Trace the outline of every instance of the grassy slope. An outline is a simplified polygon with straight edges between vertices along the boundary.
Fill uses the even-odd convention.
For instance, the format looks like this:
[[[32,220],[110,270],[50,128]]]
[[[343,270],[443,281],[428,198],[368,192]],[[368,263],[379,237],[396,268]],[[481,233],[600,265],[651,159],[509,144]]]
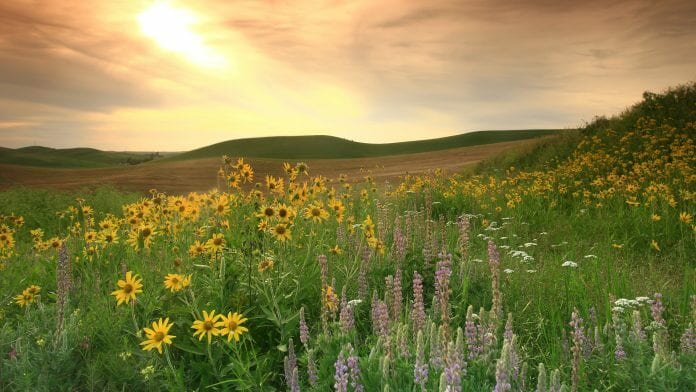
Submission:
[[[38,146],[32,146],[16,149],[0,148],[0,163],[4,163],[31,166],[50,167],[67,167],[79,168],[92,167],[103,167],[121,165],[127,163],[129,158],[138,161],[147,158],[150,154],[142,153],[116,152],[103,151],[90,148],[82,148],[56,149]]]
[[[178,160],[217,157],[224,155],[263,158],[308,159],[355,158],[407,154],[510,141],[528,139],[553,134],[559,132],[555,130],[510,130],[506,131],[482,131],[441,138],[415,141],[381,144],[360,143],[332,136],[287,136],[241,139],[222,142],[167,158],[173,160]]]

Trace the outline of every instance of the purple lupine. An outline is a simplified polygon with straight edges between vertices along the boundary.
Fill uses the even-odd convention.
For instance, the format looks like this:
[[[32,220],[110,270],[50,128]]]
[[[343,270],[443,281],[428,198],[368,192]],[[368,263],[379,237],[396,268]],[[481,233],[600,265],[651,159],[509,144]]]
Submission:
[[[462,370],[461,362],[456,350],[454,342],[449,342],[447,346],[447,352],[443,374],[445,375],[445,390],[452,392],[461,392],[462,388],[461,386]],[[440,389],[444,388],[441,384]]]
[[[465,332],[467,344],[468,355],[469,361],[477,358],[481,352],[481,349],[479,337],[477,333],[477,329],[476,325],[474,321],[473,312],[473,306],[469,305],[467,309],[466,319],[465,324]]]
[[[317,385],[318,379],[318,372],[314,356],[314,350],[308,350],[307,355],[307,359],[308,363],[307,364],[308,380],[311,386],[314,387]]]
[[[501,357],[497,360],[496,365],[496,373],[495,371],[496,384],[492,392],[502,392],[511,390],[512,386],[510,380],[510,352],[512,341],[504,341],[501,353]]]
[[[696,335],[693,323],[690,323],[688,328],[685,330],[680,339],[680,347],[682,354],[688,355],[696,353]]]
[[[612,321],[614,330],[615,338],[615,349],[614,353],[616,362],[619,362],[625,359],[627,356],[623,346],[623,337],[626,328],[620,313],[622,309],[617,307],[612,310]]]
[[[309,329],[306,323],[305,318],[305,314],[304,307],[301,307],[300,312],[299,330],[301,343],[306,347],[309,340]]]
[[[405,257],[406,249],[406,238],[403,233],[401,229],[401,220],[397,217],[395,221],[393,236],[393,256],[397,264],[397,265],[401,265]]]
[[[457,218],[457,224],[459,231],[459,239],[458,239],[461,257],[460,261],[461,260],[459,272],[460,278],[464,270],[464,265],[468,257],[469,238],[469,234],[470,222],[468,216],[463,215]]]
[[[288,346],[288,355],[284,359],[284,369],[286,384],[292,392],[300,392],[297,365],[297,358],[295,352],[292,338],[290,338]]]
[[[664,306],[662,302],[662,293],[654,293],[654,299],[651,303],[651,313],[654,321],[659,324],[664,325],[665,323],[663,318]]]
[[[400,357],[405,358],[411,357],[410,356],[408,341],[408,324],[401,324],[397,330],[397,334],[396,343],[398,351]]]
[[[572,368],[571,391],[576,392],[578,388],[579,380],[579,374],[582,349],[585,338],[584,332],[582,326],[583,320],[579,315],[578,310],[576,307],[572,313],[571,320],[569,324],[572,328],[571,333],[573,344],[571,350],[573,354]]]
[[[380,300],[378,298],[374,306],[373,319],[373,328],[376,335],[386,338],[389,334],[389,317],[387,304]]]
[[[353,311],[347,300],[345,286],[344,286],[342,290],[341,296],[340,307],[340,313],[339,317],[341,329],[342,333],[347,333],[353,329],[355,323]]]
[[[504,330],[504,340],[507,341],[511,341],[513,336],[513,320],[512,313],[510,312],[507,319]]]
[[[499,320],[502,315],[502,295],[500,289],[500,272],[499,268],[500,264],[500,255],[495,244],[492,240],[488,240],[488,247],[489,265],[491,272],[492,296],[492,307],[491,311],[496,320]]]
[[[435,273],[435,295],[437,299],[442,323],[447,329],[449,325],[449,282],[451,271],[452,255],[450,254],[438,253],[439,260],[437,264],[437,269]]]
[[[401,316],[402,296],[402,276],[401,267],[397,265],[397,266],[393,281],[392,306],[392,320],[399,321]]]
[[[385,277],[384,303],[388,305],[389,312],[391,312],[393,301],[393,281],[394,279],[392,275],[389,275]]]
[[[359,271],[358,282],[358,298],[362,300],[366,300],[368,291],[367,276],[368,267],[371,256],[371,252],[369,247],[365,247],[362,254]]]
[[[359,359],[354,353],[353,347],[349,343],[347,347],[348,351],[348,357],[346,362],[349,372],[351,385],[354,392],[363,392],[364,388],[360,382],[360,376]]]
[[[434,369],[438,370],[442,369],[443,365],[443,351],[442,346],[445,342],[441,342],[441,335],[442,327],[438,328],[436,324],[432,323],[430,327],[430,346],[429,357],[430,366]]]
[[[416,271],[414,271],[413,276],[413,288],[414,298],[413,309],[411,313],[411,317],[413,325],[414,331],[422,331],[425,321],[425,315],[423,299],[423,291],[422,278],[420,274]]]
[[[666,325],[666,322],[663,317],[663,313],[665,308],[662,302],[662,293],[655,293],[654,298],[651,304],[651,313],[654,321],[653,324],[654,329],[653,340],[653,350],[656,354],[660,354],[664,358],[666,358],[668,354],[668,337]]]
[[[633,339],[637,341],[644,342],[647,338],[646,334],[642,326],[641,316],[640,311],[634,309],[632,316],[633,321],[632,324],[632,329],[630,332],[629,336]]]
[[[348,392],[349,370],[346,361],[345,355],[343,350],[341,350],[337,359],[335,363],[335,372],[334,379],[335,381],[334,388],[336,392]]]
[[[428,379],[428,372],[429,368],[428,364],[425,359],[425,352],[423,334],[422,330],[418,330],[417,334],[416,357],[414,368],[414,383],[421,386],[421,390],[424,391],[426,390],[426,386]]]
[[[326,255],[322,255],[324,254],[318,256],[318,262],[320,266],[322,287],[325,288],[328,284],[328,261]]]

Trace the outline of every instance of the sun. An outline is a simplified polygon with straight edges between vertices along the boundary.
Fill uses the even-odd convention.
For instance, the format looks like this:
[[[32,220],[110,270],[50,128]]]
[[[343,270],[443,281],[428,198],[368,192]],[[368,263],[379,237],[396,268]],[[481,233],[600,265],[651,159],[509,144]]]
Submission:
[[[137,17],[140,28],[144,35],[154,40],[161,48],[181,55],[194,64],[208,68],[219,68],[226,65],[226,58],[206,45],[201,36],[191,28],[200,23],[199,16],[189,9],[174,6],[168,1],[158,1],[141,12]]]

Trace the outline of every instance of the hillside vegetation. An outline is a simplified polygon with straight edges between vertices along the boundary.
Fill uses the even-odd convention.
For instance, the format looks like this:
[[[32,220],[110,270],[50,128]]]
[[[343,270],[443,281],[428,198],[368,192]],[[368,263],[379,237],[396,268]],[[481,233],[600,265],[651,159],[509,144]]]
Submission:
[[[372,157],[408,154],[435,151],[455,148],[527,139],[550,135],[562,132],[557,130],[510,130],[508,131],[479,131],[448,137],[415,141],[380,144],[373,144],[356,142],[332,136],[286,136],[238,139],[215,144],[191,151],[173,156],[169,159],[176,160],[218,157],[222,155],[280,159],[334,159]]]
[[[615,118],[594,120],[580,134],[531,148],[533,157],[520,152],[487,163],[474,172],[450,175],[441,171],[404,177],[400,184],[379,186],[369,174],[354,182],[342,175],[327,179],[303,163],[283,164],[283,175],[260,176],[246,159],[223,158],[218,173],[223,189],[175,197],[155,190],[137,200],[108,192],[81,197],[65,209],[65,199],[14,193],[0,208],[0,390],[81,390],[428,391],[696,391],[696,202],[696,83],[657,94],[646,93],[643,101]],[[11,212],[15,210],[28,213],[28,219]],[[55,214],[43,202],[55,203]]]
[[[0,148],[0,163],[31,166],[63,168],[90,168],[137,164],[157,158],[160,154],[152,153],[140,153],[118,152],[103,151],[90,148],[79,148],[59,149],[37,146],[31,146],[16,149]]]

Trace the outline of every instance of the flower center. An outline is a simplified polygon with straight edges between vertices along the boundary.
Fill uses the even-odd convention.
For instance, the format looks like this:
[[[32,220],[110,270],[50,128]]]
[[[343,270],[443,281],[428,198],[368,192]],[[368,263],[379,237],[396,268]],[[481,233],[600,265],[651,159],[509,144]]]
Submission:
[[[218,246],[222,244],[222,238],[215,238],[213,242],[214,242],[214,244]]]
[[[285,230],[286,231],[284,226],[277,226],[276,228],[276,232],[278,235],[282,235],[285,234]]]
[[[274,209],[269,207],[264,210],[264,215],[270,217],[274,215]]]
[[[228,329],[229,327],[230,331],[235,331],[237,328],[237,322],[233,320],[230,320],[228,324]]]
[[[130,284],[126,284],[123,288],[124,293],[129,294],[133,291],[133,286]]]
[[[153,340],[160,342],[164,340],[165,336],[165,335],[163,332],[159,331],[154,335]]]
[[[203,330],[204,328],[207,332],[208,331],[213,329],[213,325],[212,321],[206,321],[203,325]]]
[[[321,215],[321,211],[320,209],[315,207],[311,211],[312,216],[314,216],[316,217]]]

